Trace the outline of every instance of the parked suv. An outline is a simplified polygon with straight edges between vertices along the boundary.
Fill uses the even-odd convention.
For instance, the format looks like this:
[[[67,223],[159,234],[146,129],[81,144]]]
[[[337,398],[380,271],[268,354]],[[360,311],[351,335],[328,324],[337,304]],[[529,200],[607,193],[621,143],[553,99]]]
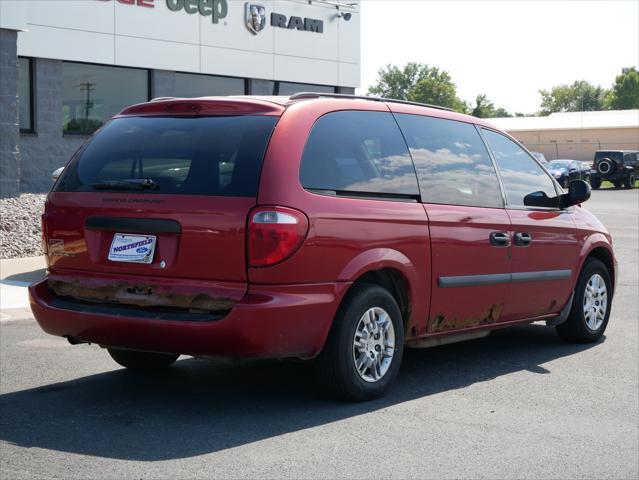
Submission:
[[[628,189],[634,188],[635,182],[639,175],[639,151],[606,150],[595,152],[595,156],[591,171],[591,180],[592,188],[599,189],[603,180],[607,180],[612,182],[617,189],[623,186]]]
[[[567,194],[520,144],[485,121],[439,108],[381,99],[299,93],[290,97],[221,97],[161,100],[128,107],[105,125],[73,156],[48,196],[42,221],[49,275],[30,287],[31,308],[44,331],[67,338],[71,343],[91,342],[106,347],[117,363],[132,369],[153,370],[169,366],[181,355],[313,359],[321,384],[342,397],[360,400],[382,396],[398,373],[404,347],[425,347],[488,335],[492,329],[539,321],[555,326],[563,340],[588,343],[600,339],[608,322],[615,282],[616,264],[610,235],[597,219],[579,204],[589,198],[589,185],[579,180],[571,182]]]

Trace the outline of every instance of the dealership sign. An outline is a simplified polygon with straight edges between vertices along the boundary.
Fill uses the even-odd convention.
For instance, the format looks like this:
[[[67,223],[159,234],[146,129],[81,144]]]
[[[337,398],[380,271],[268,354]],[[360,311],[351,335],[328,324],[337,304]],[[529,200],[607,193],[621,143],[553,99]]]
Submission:
[[[304,31],[323,33],[323,20],[308,18],[303,18],[296,16],[292,16],[288,18],[284,15],[277,13],[271,13],[270,18],[270,23],[272,27],[277,27],[292,30],[294,29]],[[256,35],[266,27],[266,8],[262,5],[246,2],[245,5],[245,23],[250,32]]]
[[[225,18],[228,12],[228,5],[226,0],[166,0],[167,7],[172,11],[176,12],[182,10],[189,14],[193,14],[198,13],[203,16],[211,16],[212,20],[212,23],[217,24],[221,18]]]
[[[170,11],[175,12],[183,11],[188,14],[198,14],[205,17],[211,17],[212,23],[216,24],[228,15],[228,0],[163,0]],[[323,33],[323,21],[318,19],[304,18],[297,16],[288,16],[273,11],[270,15],[270,23],[272,27],[319,33]],[[263,5],[246,2],[245,7],[245,24],[250,32],[256,35],[266,27],[267,17],[266,9]],[[148,8],[154,8],[161,0],[114,0],[119,3],[129,5]]]
[[[189,14],[193,14],[198,13],[205,17],[210,16],[213,24],[217,24],[219,20],[225,18],[228,12],[228,5],[227,0],[164,0],[169,10],[175,12],[182,10]],[[140,7],[154,8],[157,0],[116,0],[119,4],[136,5]],[[111,1],[109,0],[99,0],[102,1]]]

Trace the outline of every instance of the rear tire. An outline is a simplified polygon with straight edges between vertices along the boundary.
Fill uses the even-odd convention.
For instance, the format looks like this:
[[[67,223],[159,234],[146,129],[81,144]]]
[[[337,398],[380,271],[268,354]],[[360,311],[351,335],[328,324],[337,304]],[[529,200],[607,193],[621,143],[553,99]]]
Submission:
[[[634,174],[630,173],[625,182],[625,187],[626,189],[630,189],[634,188],[636,179],[635,178]]]
[[[575,343],[589,343],[598,341],[603,334],[608,324],[611,308],[613,290],[609,270],[599,259],[589,258],[585,263],[578,280],[569,316],[566,321],[556,327],[557,332],[564,341]]]
[[[178,358],[179,354],[168,354],[119,349],[112,348],[108,348],[109,355],[120,365],[128,369],[140,371],[157,371],[166,369],[174,363]]]
[[[327,392],[342,399],[362,401],[378,398],[384,395],[398,374],[403,354],[404,337],[402,316],[396,301],[387,290],[377,285],[364,284],[353,287],[340,307],[323,350],[316,360],[315,365],[318,380]]]
[[[591,185],[592,189],[596,190],[600,189],[601,185],[601,180],[597,179],[591,179]]]
[[[613,181],[615,188],[621,188],[623,186],[623,182],[620,180],[615,180]]]

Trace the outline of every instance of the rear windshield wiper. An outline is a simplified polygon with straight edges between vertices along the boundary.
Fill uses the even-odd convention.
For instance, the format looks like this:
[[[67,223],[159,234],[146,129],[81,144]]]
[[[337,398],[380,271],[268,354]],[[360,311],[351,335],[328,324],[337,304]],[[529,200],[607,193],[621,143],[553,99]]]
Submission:
[[[159,185],[151,179],[127,179],[125,180],[109,180],[101,182],[93,183],[92,182],[91,187],[97,190],[154,190],[159,189]]]

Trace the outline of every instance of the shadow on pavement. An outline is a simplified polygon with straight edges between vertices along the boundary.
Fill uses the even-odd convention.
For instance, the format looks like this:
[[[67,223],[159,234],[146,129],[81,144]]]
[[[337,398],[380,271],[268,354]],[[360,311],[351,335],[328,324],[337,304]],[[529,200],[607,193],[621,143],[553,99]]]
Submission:
[[[32,271],[13,274],[8,276],[2,280],[3,283],[12,284],[30,284],[45,278],[47,269],[43,268]]]
[[[129,460],[154,461],[192,457],[233,447],[371,412],[406,401],[456,389],[522,370],[540,374],[552,374],[541,364],[585,350],[588,346],[566,345],[560,341],[553,330],[540,325],[528,325],[497,331],[484,339],[425,350],[407,350],[398,380],[386,398],[366,403],[344,403],[318,396],[309,364],[288,362],[258,362],[240,365],[221,365],[189,358],[180,361],[165,373],[151,376],[118,370],[0,396],[1,421],[0,439],[24,447],[34,447],[94,456]]]

